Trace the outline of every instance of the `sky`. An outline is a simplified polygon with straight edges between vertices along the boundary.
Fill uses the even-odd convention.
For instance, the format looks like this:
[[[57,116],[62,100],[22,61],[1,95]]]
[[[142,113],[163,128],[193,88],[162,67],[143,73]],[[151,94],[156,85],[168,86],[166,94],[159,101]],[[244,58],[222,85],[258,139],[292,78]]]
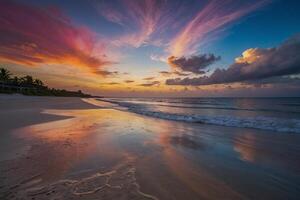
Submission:
[[[0,0],[0,66],[8,69],[13,73],[20,76],[29,74],[42,80],[51,87],[73,90],[82,90],[87,93],[104,96],[125,97],[133,96],[142,97],[160,96],[165,97],[261,97],[284,96],[300,96],[300,1],[290,0],[144,0]]]

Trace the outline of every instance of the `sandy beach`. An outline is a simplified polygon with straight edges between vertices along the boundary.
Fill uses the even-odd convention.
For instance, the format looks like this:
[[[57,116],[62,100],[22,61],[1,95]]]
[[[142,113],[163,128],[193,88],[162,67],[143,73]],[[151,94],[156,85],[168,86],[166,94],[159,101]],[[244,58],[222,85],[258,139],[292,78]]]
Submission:
[[[18,95],[0,95],[0,102],[0,199],[62,199],[189,199],[298,199],[300,195],[300,134],[278,133],[260,130],[171,121],[153,118],[131,113],[121,109],[115,109],[114,105],[93,99],[88,99],[61,97],[33,97]]]

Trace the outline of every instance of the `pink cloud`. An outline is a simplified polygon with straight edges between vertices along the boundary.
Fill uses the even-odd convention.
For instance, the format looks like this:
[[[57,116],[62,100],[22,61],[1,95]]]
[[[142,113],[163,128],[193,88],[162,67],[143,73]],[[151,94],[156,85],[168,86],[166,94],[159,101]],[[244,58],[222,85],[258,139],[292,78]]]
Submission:
[[[7,1],[0,1],[0,60],[15,63],[32,66],[36,66],[43,63],[52,64],[66,64],[84,68],[93,72],[100,66],[107,64],[108,63],[101,58],[93,56],[94,46],[96,42],[96,38],[95,34],[85,27],[75,26],[69,19],[56,9],[51,9],[47,10]]]
[[[179,57],[196,53],[200,46],[204,43],[212,40],[218,37],[226,26],[264,5],[269,0],[257,0],[249,2],[238,0],[225,0],[221,1],[217,0],[211,0],[203,1],[197,0],[193,1],[161,0],[118,0],[114,1],[103,1],[97,4],[98,12],[109,21],[121,26],[125,29],[120,36],[111,42],[117,46],[128,45],[138,47],[148,44],[159,46],[165,46],[168,54],[174,56]]]
[[[105,17],[107,20],[120,25],[125,29],[125,34],[122,35],[114,41],[114,44],[118,46],[126,45],[130,45],[135,47],[139,47],[145,44],[161,45],[161,37],[164,37],[163,32],[165,32],[171,28],[176,28],[179,24],[178,22],[183,20],[185,18],[176,21],[176,16],[182,14],[184,2],[180,2],[164,0],[165,1],[157,0],[142,0],[138,1],[134,0],[120,0],[111,4],[108,2],[104,2],[97,4],[97,8],[101,15]]]
[[[239,1],[225,0],[221,1],[213,0],[206,4],[184,28],[171,40],[168,50],[172,56],[177,56],[190,55],[196,53],[199,45],[209,38],[208,34],[214,37],[216,32],[225,26],[247,14],[255,10],[267,2],[263,0],[252,2],[247,3]]]

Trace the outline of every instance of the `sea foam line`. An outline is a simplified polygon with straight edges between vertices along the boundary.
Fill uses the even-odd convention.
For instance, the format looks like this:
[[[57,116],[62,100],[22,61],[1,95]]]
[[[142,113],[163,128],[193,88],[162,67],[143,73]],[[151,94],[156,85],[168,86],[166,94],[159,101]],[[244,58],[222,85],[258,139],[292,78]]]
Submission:
[[[150,111],[146,109],[143,105],[126,102],[122,102],[106,100],[98,99],[101,101],[103,101],[116,104],[122,107],[126,107],[128,111],[139,114],[151,117],[169,120],[178,121],[209,124],[216,125],[232,127],[247,128],[252,128],[256,129],[267,130],[276,132],[295,133],[300,133],[300,120],[296,119],[286,119],[270,117],[261,116],[257,117],[241,117],[221,115],[215,116],[211,116],[192,114],[187,115],[183,114],[170,113],[157,111]]]

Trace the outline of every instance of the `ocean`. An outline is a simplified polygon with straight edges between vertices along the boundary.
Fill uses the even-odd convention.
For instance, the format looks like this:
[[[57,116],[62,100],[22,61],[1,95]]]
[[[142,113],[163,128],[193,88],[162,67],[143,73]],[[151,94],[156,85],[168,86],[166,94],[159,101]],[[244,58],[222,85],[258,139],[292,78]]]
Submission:
[[[268,130],[273,132],[288,133],[300,133],[300,98],[102,98],[98,100],[116,104],[121,108],[131,112],[152,117],[170,120],[187,122],[192,123],[198,123],[211,124],[223,126]]]

